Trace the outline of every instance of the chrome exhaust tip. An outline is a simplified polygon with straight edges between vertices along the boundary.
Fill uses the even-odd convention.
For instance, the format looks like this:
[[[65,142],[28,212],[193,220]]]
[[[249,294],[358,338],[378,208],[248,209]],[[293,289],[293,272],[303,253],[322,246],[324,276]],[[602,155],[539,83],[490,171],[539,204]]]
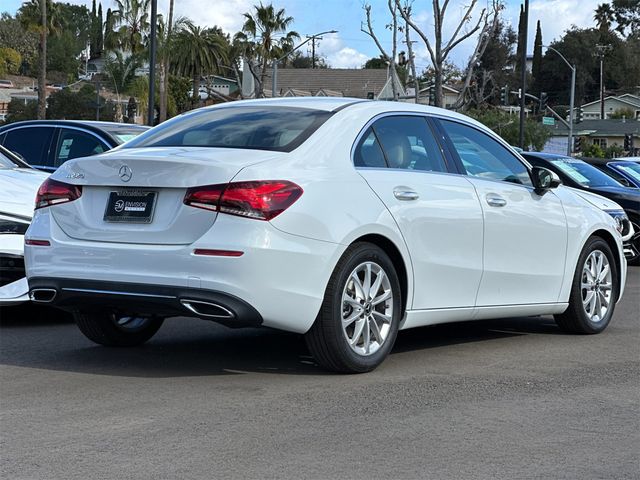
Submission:
[[[50,303],[54,300],[57,295],[57,290],[53,289],[45,288],[37,288],[29,291],[29,297],[32,302],[39,303]]]
[[[215,303],[199,300],[183,299],[179,301],[185,308],[196,315],[208,318],[231,319],[235,317],[235,314],[227,308]]]

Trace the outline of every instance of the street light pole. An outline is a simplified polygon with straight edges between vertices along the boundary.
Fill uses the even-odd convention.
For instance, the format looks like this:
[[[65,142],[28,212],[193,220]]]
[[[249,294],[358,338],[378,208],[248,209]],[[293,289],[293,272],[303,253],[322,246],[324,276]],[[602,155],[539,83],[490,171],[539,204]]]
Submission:
[[[316,38],[322,35],[332,33],[338,33],[338,30],[332,30],[313,34],[315,35],[308,36],[308,38],[293,49],[281,57],[272,61],[272,97],[276,97],[277,87],[277,77],[278,63],[286,58],[294,52],[300,48],[313,39],[314,43]]]
[[[570,102],[570,108],[569,131],[568,139],[567,154],[570,156],[573,151],[573,136],[574,114],[575,89],[576,75],[576,69],[575,65],[570,64],[568,61],[559,51],[552,47],[543,45],[543,47],[553,51],[567,64],[571,70]]]

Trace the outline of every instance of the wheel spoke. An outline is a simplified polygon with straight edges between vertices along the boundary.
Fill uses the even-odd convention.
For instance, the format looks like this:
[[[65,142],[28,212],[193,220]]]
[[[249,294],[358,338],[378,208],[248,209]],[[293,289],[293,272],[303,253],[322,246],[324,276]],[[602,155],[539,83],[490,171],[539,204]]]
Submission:
[[[612,284],[610,283],[601,283],[600,285],[600,289],[603,290],[611,290],[612,288]]]
[[[373,312],[372,310],[372,315],[376,317],[381,319],[384,323],[390,323],[392,319],[391,316],[383,314],[379,312],[374,310]]]
[[[595,301],[596,307],[595,306],[597,316],[600,318],[601,314],[602,307],[600,295],[598,293],[595,297]]]
[[[391,290],[388,290],[384,292],[384,293],[372,300],[372,305],[375,306],[385,301],[390,298],[391,298],[392,294]]]
[[[363,332],[363,329],[365,325],[366,321],[364,317],[356,322],[356,325],[353,336],[350,341],[351,346],[356,346]]]
[[[600,296],[600,301],[601,305],[605,308],[608,308],[609,304],[609,300],[607,299],[605,294],[602,292],[598,292],[599,298]]]
[[[372,327],[371,329],[375,337],[375,340],[380,344],[382,344],[383,340],[380,330],[380,329],[374,316],[372,315],[369,320],[370,326]]]
[[[609,264],[605,265],[599,275],[597,280],[601,282],[605,280],[609,272]]]
[[[583,301],[583,305],[586,307],[591,304],[592,301],[595,294],[596,293],[592,290],[588,290],[587,294]]]
[[[355,311],[352,315],[347,318],[343,318],[342,323],[344,328],[348,327],[349,326],[360,317],[361,313],[360,311]]]
[[[356,296],[362,298],[364,301],[366,298],[363,286],[356,272],[354,272],[351,277],[354,285]]]
[[[375,282],[373,284],[369,293],[369,297],[370,299],[374,299],[380,289],[380,287],[385,276],[384,272],[381,269],[377,274]]]
[[[584,290],[589,290],[593,287],[594,283],[593,282],[589,282],[587,283],[583,282],[581,285],[581,289]]]
[[[596,267],[595,274],[596,279],[600,277],[599,276],[603,269],[603,259],[604,255],[597,251],[596,256],[597,262]]]
[[[349,294],[345,292],[343,295],[343,303],[346,303],[355,308],[361,308],[361,304],[356,299],[352,298]]]
[[[363,337],[363,341],[365,352],[367,355],[370,351],[370,345],[371,341],[370,334],[370,323],[366,317],[363,323],[364,324]]]
[[[370,263],[367,263],[365,269],[365,274],[363,284],[364,298],[366,302],[370,297],[372,271]]]

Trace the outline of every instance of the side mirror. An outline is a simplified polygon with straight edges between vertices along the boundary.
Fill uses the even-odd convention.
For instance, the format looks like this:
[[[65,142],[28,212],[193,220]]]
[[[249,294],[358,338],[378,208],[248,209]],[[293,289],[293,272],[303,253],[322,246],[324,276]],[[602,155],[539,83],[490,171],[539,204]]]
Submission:
[[[619,177],[619,178],[615,179],[624,186],[627,187],[632,188],[634,187],[627,179],[623,177]]]
[[[531,172],[535,192],[540,195],[543,195],[547,190],[558,187],[562,182],[556,173],[548,169],[534,165]]]

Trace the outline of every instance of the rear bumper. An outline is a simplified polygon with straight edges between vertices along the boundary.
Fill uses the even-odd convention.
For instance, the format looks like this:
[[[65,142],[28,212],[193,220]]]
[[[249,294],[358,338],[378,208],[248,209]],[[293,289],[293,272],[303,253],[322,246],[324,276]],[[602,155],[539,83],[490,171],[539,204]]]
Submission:
[[[127,313],[134,313],[142,315],[156,315],[165,317],[176,316],[189,316],[218,322],[230,327],[256,327],[262,325],[263,319],[256,309],[241,299],[227,293],[186,287],[164,286],[76,279],[35,277],[29,279],[29,294],[32,301],[57,307],[62,309],[88,311],[111,309]]]

